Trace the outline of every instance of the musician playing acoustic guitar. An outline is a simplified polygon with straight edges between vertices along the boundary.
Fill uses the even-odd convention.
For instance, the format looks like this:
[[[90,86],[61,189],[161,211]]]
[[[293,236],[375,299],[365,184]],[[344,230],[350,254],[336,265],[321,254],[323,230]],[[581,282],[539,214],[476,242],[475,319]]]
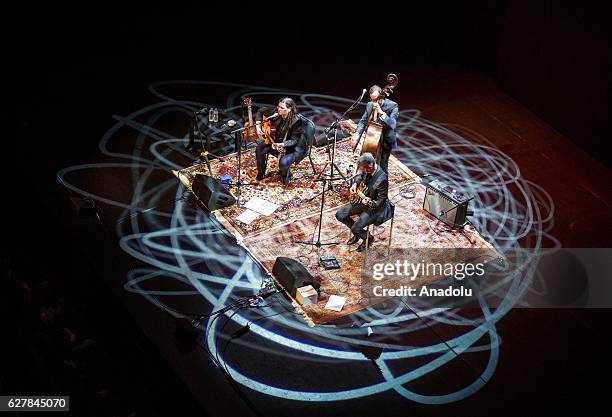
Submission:
[[[396,146],[396,127],[398,115],[398,104],[388,98],[384,98],[383,90],[379,85],[374,85],[369,89],[369,93],[371,101],[367,104],[366,109],[352,137],[353,144],[357,141],[366,127],[372,116],[374,122],[378,123],[383,125],[382,136],[382,140],[380,152],[380,167],[386,172],[388,172],[388,162],[391,152]]]
[[[355,182],[351,187],[351,204],[344,206],[336,212],[336,219],[351,229],[352,236],[346,243],[352,245],[363,239],[356,251],[361,252],[366,248],[367,227],[372,224],[379,225],[391,218],[392,214],[391,204],[388,198],[388,178],[386,172],[376,164],[375,158],[367,151],[358,158],[358,170],[360,174]],[[372,244],[374,237],[370,234],[368,238],[368,248]],[[355,222],[350,216],[359,215],[359,219]]]
[[[265,176],[267,157],[270,153],[279,158],[279,168],[281,172],[281,180],[286,186],[289,182],[290,178],[290,166],[294,163],[296,164],[306,157],[308,150],[308,144],[304,129],[304,123],[310,122],[298,113],[296,104],[293,99],[286,97],[279,101],[276,109],[276,113],[272,114],[272,109],[260,109],[257,113],[256,119],[259,123],[265,118],[269,118],[271,123],[276,127],[275,137],[270,140],[257,140],[256,154],[257,164],[257,180],[261,181]],[[257,129],[258,136],[264,135],[263,129],[258,124]]]

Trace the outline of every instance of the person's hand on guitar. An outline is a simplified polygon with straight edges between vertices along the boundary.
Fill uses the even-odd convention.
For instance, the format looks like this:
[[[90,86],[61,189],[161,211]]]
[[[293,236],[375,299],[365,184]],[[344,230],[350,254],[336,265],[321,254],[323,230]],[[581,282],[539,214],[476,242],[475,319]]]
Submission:
[[[364,196],[362,199],[362,203],[367,206],[372,207],[373,203],[372,199],[368,197]]]
[[[357,189],[357,183],[355,182],[351,185],[350,190],[350,194],[353,195],[356,193]]]
[[[284,150],[284,146],[282,142],[272,142],[272,145],[273,149],[278,150],[276,151],[282,152]]]

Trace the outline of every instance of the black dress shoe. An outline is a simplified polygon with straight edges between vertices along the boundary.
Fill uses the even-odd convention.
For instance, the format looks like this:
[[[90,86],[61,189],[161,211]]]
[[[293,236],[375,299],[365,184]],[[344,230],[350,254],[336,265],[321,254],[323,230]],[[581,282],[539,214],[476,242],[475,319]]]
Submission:
[[[361,244],[358,246],[357,251],[357,252],[361,252],[365,250],[366,246],[366,242],[364,239]],[[371,234],[368,240],[368,244],[367,246],[368,248],[372,246],[374,239],[374,238]]]
[[[360,238],[358,236],[354,235],[349,239],[347,240],[346,244],[351,245],[352,245],[358,242]]]

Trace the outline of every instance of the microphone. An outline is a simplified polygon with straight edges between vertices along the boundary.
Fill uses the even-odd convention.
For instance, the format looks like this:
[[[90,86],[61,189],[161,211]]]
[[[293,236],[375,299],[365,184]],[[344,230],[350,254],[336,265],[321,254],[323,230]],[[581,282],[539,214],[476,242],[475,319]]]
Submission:
[[[275,118],[279,116],[279,114],[278,113],[274,113],[274,114],[266,118],[266,120],[270,120]]]
[[[364,88],[362,91],[361,95],[359,99],[360,102],[363,98],[367,90],[367,89]]]
[[[235,121],[232,119],[230,119],[219,127],[219,131],[215,133],[221,133],[227,130],[236,126],[236,121]]]
[[[347,181],[353,179],[362,174],[363,173],[359,173],[359,172],[351,176],[346,178],[345,181]]]
[[[195,114],[202,114],[208,112],[208,109],[205,107],[200,110],[195,112]]]

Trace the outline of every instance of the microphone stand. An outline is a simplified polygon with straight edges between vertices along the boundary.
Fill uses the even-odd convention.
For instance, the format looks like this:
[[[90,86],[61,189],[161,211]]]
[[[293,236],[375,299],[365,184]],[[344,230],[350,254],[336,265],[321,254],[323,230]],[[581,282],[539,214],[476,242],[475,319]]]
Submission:
[[[338,241],[322,243],[321,240],[322,220],[324,208],[326,188],[326,181],[328,185],[327,189],[337,191],[332,188],[332,181],[339,179],[334,177],[334,166],[342,178],[344,182],[355,177],[346,178],[334,163],[337,138],[337,124],[345,117],[347,113],[354,109],[361,100],[366,91],[364,91],[361,96],[350,108],[345,111],[343,115],[331,124],[324,132],[327,138],[327,134],[333,127],[334,131],[333,151],[331,152],[330,171],[328,175],[321,178],[317,178],[313,181],[322,181],[323,183],[322,192],[316,196],[308,200],[308,203],[321,194],[321,201],[318,226],[318,236],[316,241],[311,240],[305,241],[296,241],[296,243],[314,246],[317,248],[317,257],[320,257],[320,250],[322,246],[335,245],[342,243]],[[321,177],[325,168],[323,168],[317,177]],[[328,144],[328,156],[329,154],[329,142]]]
[[[366,120],[367,120],[366,124],[360,135],[354,147],[353,148],[353,153],[355,153],[358,146],[361,141],[364,134],[368,129],[370,122],[370,118],[372,114],[373,109],[368,115]]]
[[[211,168],[209,159],[207,155],[210,155],[217,159],[222,160],[220,156],[210,152],[210,138],[211,134],[206,134],[206,145],[204,145],[204,136],[201,130],[198,116],[206,112],[210,112],[210,109],[201,109],[203,110],[193,112],[193,126],[191,132],[197,136],[199,140],[201,148],[200,149],[200,155],[198,159],[204,158],[208,171],[211,176],[213,175]],[[195,138],[190,137],[190,142],[188,146],[191,150],[195,141]],[[214,126],[209,124],[208,127],[214,130]]]
[[[322,244],[321,240],[322,218],[324,209],[325,195],[326,189],[325,182],[330,181],[331,183],[331,179],[326,177],[319,179],[314,180],[323,182],[323,190],[321,194],[321,202],[319,216],[319,221],[317,226],[318,230],[318,236],[316,241],[311,240],[305,241],[294,241],[296,243],[314,246],[317,248],[317,257],[320,257],[320,250],[321,246],[336,245],[342,242],[338,242],[340,241],[323,243]]]
[[[326,138],[330,130],[334,129],[334,134],[332,151],[330,152],[329,146],[330,144],[328,138],[327,148],[327,152],[329,160],[328,163],[330,166],[330,171],[328,175],[328,179],[329,181],[327,185],[329,190],[332,190],[339,194],[339,192],[333,188],[332,182],[340,178],[334,177],[334,167],[343,180],[346,181],[346,177],[337,166],[335,162],[335,157],[337,141],[337,137],[338,123],[346,118],[346,115],[355,108],[362,99],[365,94],[365,88],[361,95],[343,114],[324,130],[324,134]],[[320,181],[325,169],[324,167],[316,177],[314,181]],[[320,193],[307,201],[309,202],[320,195],[322,194]],[[323,184],[325,187],[325,182]]]
[[[197,137],[200,143],[200,154],[208,150],[204,148],[203,139],[203,134],[201,130],[198,116],[202,114],[211,111],[205,108],[199,111],[194,111],[193,114],[192,126],[190,134],[190,140],[187,148],[193,150],[195,144],[195,140],[194,135]],[[208,171],[212,176],[210,165],[208,160],[206,157],[206,163]]]
[[[197,136],[202,147],[202,133],[199,124],[199,120],[198,115],[204,113],[209,110],[205,108],[199,111],[194,111],[192,115],[192,119],[189,134],[189,141],[186,149],[192,150],[195,146],[195,136]]]
[[[243,127],[230,131],[230,133],[235,135],[235,140],[238,147],[238,168],[237,166],[238,174],[238,178],[237,182],[226,184],[238,187],[237,188],[237,196],[236,201],[237,207],[240,207],[240,203],[241,187],[244,185],[252,185],[252,183],[241,183],[241,165],[242,143],[242,132],[248,129],[252,129],[259,125],[263,124],[265,122],[261,121],[262,122],[257,122],[253,125]]]
[[[228,129],[222,127],[219,130],[215,131],[215,127],[209,125],[209,129],[213,130],[213,132],[206,134],[206,144],[205,146],[202,137],[200,137],[201,141],[202,151],[199,158],[204,158],[206,164],[209,172],[212,177],[212,173],[208,156],[210,155],[221,162],[225,162],[224,161],[221,156],[215,154],[210,151],[210,138],[216,134],[223,133],[227,131]]]

